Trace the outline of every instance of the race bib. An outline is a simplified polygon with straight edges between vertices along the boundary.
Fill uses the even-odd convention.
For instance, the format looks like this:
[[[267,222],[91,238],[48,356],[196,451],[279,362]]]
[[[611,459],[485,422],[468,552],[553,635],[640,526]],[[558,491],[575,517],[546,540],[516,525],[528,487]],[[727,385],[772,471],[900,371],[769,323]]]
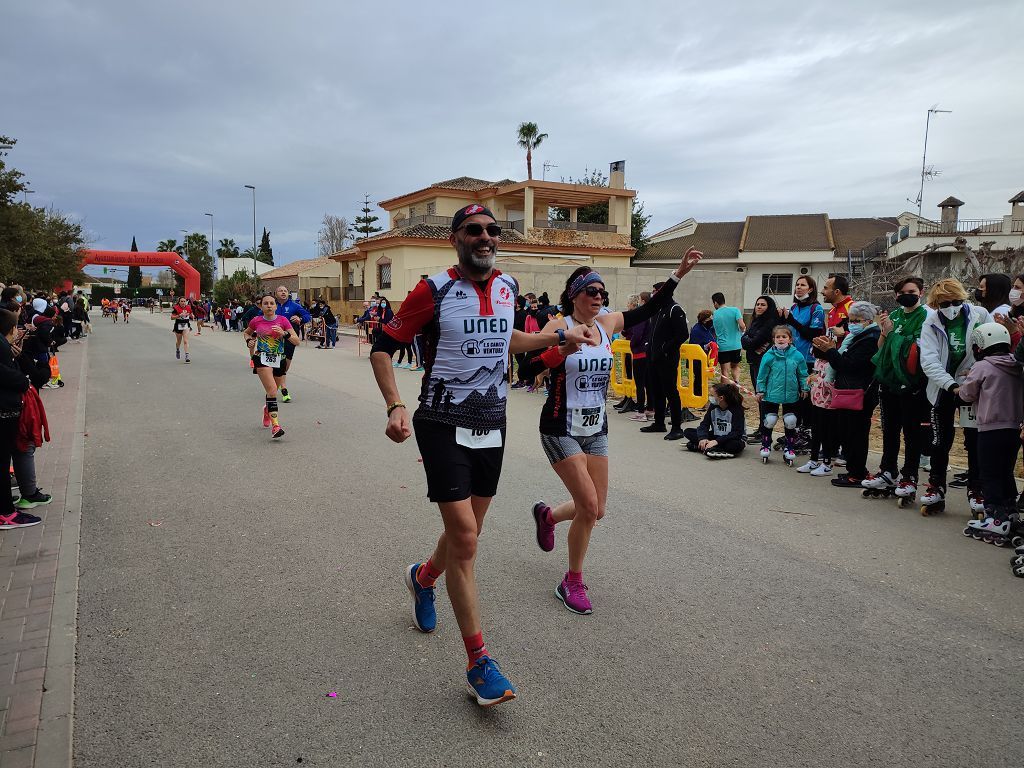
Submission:
[[[572,436],[584,437],[591,436],[600,432],[604,419],[604,405],[595,407],[572,409],[571,413],[570,432]]]
[[[964,428],[977,429],[978,425],[975,411],[973,403],[960,406],[959,415],[959,427]]]
[[[268,352],[261,352],[261,362],[266,366],[275,368],[279,367],[279,362],[280,356],[276,354]]]
[[[502,437],[500,429],[490,429],[490,430],[456,427],[456,440],[457,444],[471,449],[492,448],[498,448],[502,447]]]

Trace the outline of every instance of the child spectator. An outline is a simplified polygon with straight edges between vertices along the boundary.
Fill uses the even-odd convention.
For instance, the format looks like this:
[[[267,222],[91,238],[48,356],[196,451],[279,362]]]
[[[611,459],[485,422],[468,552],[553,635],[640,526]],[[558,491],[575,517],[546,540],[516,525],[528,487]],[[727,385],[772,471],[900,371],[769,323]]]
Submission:
[[[772,431],[778,420],[778,410],[782,408],[785,437],[784,461],[791,465],[795,456],[793,445],[798,420],[796,411],[799,401],[807,396],[807,366],[803,355],[793,344],[794,338],[792,329],[786,325],[777,325],[773,331],[773,345],[764,355],[760,365],[756,389],[756,397],[759,402],[762,428],[762,446],[759,454],[766,464],[771,453]]]
[[[740,454],[745,446],[745,417],[741,393],[735,384],[720,382],[712,387],[711,407],[707,410],[701,423],[697,428],[688,428],[683,430],[688,450],[703,453],[710,459],[734,458]]]

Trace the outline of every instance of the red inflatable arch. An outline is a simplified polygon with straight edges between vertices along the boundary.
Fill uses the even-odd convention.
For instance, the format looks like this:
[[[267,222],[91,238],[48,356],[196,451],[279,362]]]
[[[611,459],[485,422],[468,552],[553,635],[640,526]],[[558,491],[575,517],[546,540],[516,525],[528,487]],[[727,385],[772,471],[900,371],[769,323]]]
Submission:
[[[194,299],[200,296],[200,273],[176,252],[145,252],[85,250],[82,266],[93,264],[107,266],[167,267],[171,269],[184,279],[184,293],[187,298]]]

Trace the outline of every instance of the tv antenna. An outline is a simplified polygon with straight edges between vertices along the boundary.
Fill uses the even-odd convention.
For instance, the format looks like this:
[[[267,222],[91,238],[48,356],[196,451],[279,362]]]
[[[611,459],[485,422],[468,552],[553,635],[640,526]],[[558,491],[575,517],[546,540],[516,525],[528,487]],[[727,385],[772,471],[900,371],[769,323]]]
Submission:
[[[542,180],[546,180],[546,172],[550,169],[560,167],[549,162],[545,162],[542,167]]]
[[[928,166],[926,162],[927,154],[927,147],[931,116],[934,114],[945,113],[951,113],[952,110],[939,109],[937,103],[927,110],[926,127],[922,160],[921,178],[919,192],[916,199],[907,198],[907,201],[917,206],[919,218],[922,214],[923,194],[926,179],[933,179],[941,175],[941,171],[932,166]]]

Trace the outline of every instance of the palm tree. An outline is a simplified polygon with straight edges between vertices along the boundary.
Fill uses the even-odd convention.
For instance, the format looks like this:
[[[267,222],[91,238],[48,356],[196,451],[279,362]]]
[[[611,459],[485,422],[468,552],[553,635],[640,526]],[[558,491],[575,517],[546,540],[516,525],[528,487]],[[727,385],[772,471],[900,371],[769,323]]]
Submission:
[[[160,252],[168,252],[177,251],[177,245],[176,240],[172,239],[167,239],[169,240],[164,240],[159,243],[156,250]]]
[[[218,257],[223,258],[237,258],[239,255],[239,248],[233,239],[222,239],[216,252]]]
[[[257,251],[250,247],[241,253],[241,257],[247,259],[257,259],[259,255]]]
[[[519,125],[518,130],[518,145],[527,151],[526,162],[527,160],[528,179],[532,180],[532,150],[537,148],[549,134],[540,134],[537,124],[532,122],[524,122]]]

